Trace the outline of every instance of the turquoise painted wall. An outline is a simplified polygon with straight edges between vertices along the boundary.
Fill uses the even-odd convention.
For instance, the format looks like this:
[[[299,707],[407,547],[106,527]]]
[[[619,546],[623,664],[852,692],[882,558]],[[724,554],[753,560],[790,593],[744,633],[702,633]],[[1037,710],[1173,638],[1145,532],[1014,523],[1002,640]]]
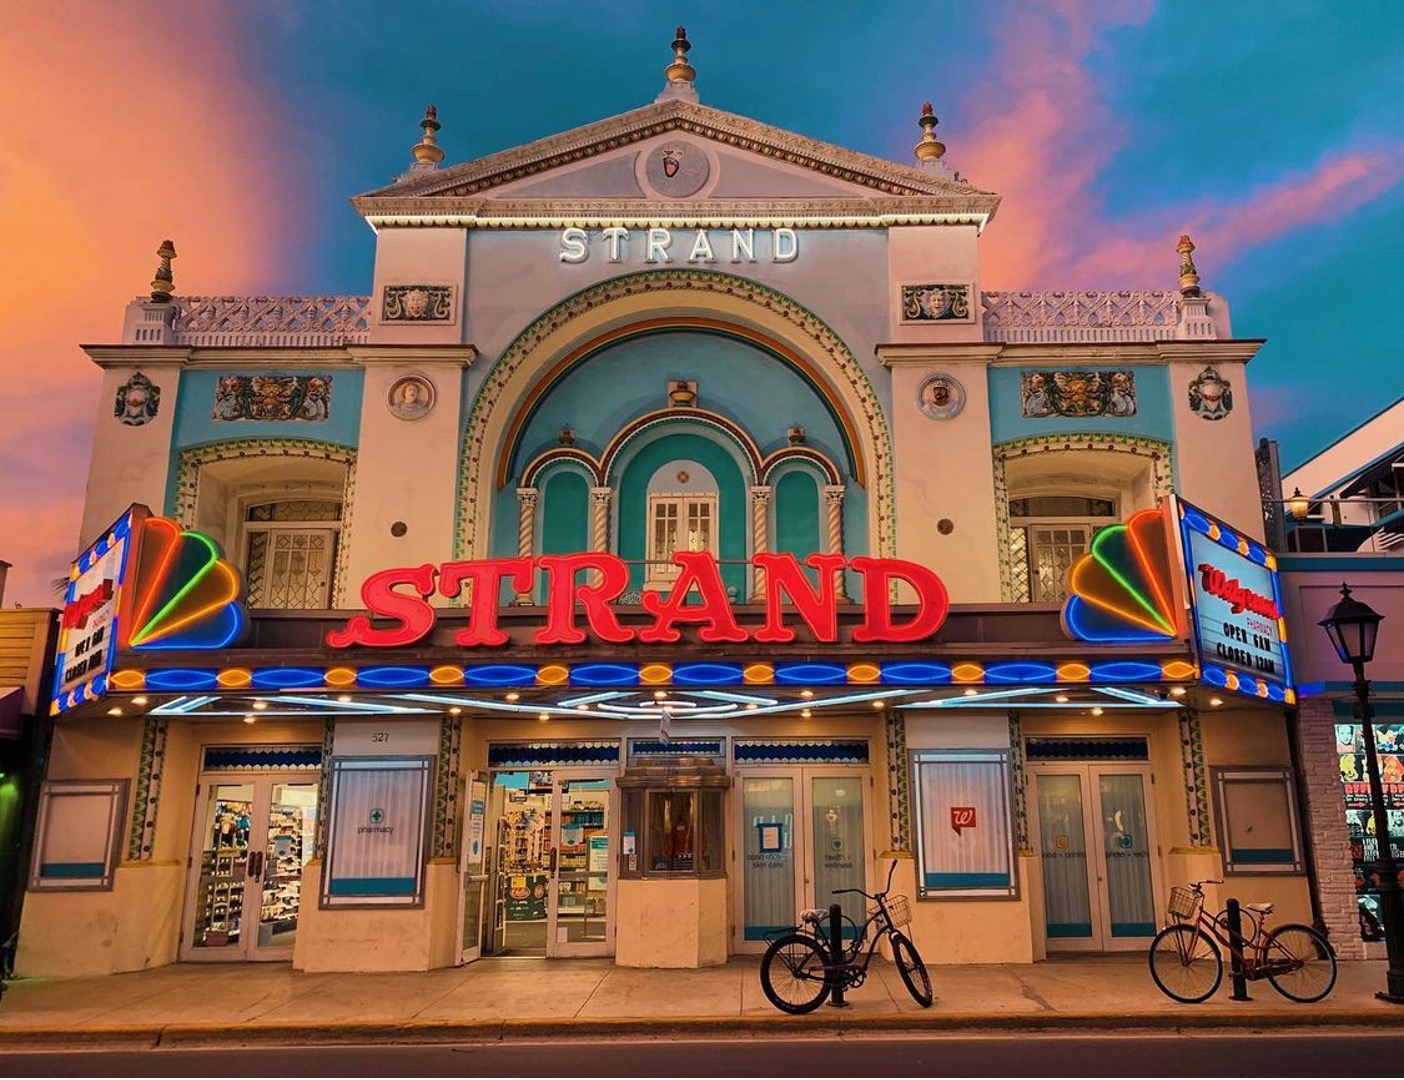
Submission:
[[[820,495],[818,485],[813,477],[805,471],[797,469],[783,473],[775,484],[773,497],[774,547],[775,551],[793,554],[802,561],[806,555],[822,550],[820,515]],[[815,571],[806,569],[811,581],[816,578]]]
[[[996,444],[1033,436],[1071,432],[1101,432],[1150,437],[1172,443],[1174,434],[1168,371],[1165,367],[1156,365],[1129,365],[1118,367],[1079,368],[1075,365],[1041,365],[1022,368],[992,368],[989,375],[992,441]],[[1096,370],[1108,375],[1117,370],[1131,371],[1134,375],[1136,394],[1136,413],[1132,416],[1060,417],[1024,417],[1020,378],[1024,372],[1051,370]]]
[[[746,483],[734,459],[722,446],[700,435],[684,433],[664,434],[643,446],[625,463],[618,481],[618,554],[627,561],[644,560],[646,555],[648,481],[659,467],[677,459],[693,459],[711,471],[718,483],[719,555],[721,560],[738,560],[737,565],[722,566],[722,580],[742,598],[745,594],[745,567],[738,562],[748,558],[749,506]],[[645,577],[645,567],[637,564],[630,567],[630,588],[641,589]]]
[[[182,374],[174,423],[173,450],[201,444],[247,438],[290,438],[324,441],[355,448],[358,444],[363,390],[363,371],[358,368],[321,370],[261,368],[252,370],[240,368],[222,371],[214,370],[187,371]],[[329,418],[323,421],[302,420],[269,422],[215,420],[211,416],[218,379],[227,375],[251,376],[266,375],[285,375],[316,376],[332,379]]]
[[[589,484],[583,475],[572,470],[560,469],[549,475],[541,487],[539,515],[540,523],[539,553],[544,554],[567,554],[589,550]],[[545,573],[538,575],[538,590],[544,590]],[[544,600],[544,591],[539,591],[538,596]]]

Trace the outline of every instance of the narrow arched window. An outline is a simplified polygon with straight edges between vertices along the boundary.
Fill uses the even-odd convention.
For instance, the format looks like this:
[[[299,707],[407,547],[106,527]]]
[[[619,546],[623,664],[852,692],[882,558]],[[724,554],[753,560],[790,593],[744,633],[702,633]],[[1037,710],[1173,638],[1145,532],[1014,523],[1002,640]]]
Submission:
[[[305,498],[253,503],[246,508],[244,525],[246,549],[245,568],[247,605],[253,608],[329,609],[341,527],[342,505],[340,501]]]

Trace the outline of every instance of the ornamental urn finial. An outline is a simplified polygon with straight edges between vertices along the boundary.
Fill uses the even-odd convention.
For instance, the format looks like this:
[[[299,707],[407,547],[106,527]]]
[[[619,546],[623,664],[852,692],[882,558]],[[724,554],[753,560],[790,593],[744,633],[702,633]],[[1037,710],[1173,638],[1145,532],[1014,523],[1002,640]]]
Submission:
[[[444,158],[444,151],[438,146],[435,133],[442,128],[437,119],[437,108],[431,104],[427,106],[424,118],[419,125],[423,132],[421,140],[413,146],[412,153],[417,165],[435,168]]]
[[[676,30],[676,37],[671,47],[674,51],[674,58],[665,70],[665,75],[670,83],[683,82],[692,83],[696,78],[696,72],[692,65],[686,60],[686,55],[691,48],[691,43],[687,40],[685,27],[679,25]]]
[[[1201,295],[1199,284],[1200,279],[1192,257],[1195,246],[1188,234],[1182,234],[1179,238],[1176,250],[1181,256],[1181,262],[1179,274],[1179,291],[1183,297],[1197,297]]]
[[[922,113],[918,121],[923,131],[920,142],[914,147],[914,153],[919,162],[927,162],[938,161],[945,154],[946,146],[936,138],[935,129],[939,121],[935,115],[930,101],[923,103]]]
[[[156,253],[161,260],[151,283],[151,298],[153,303],[169,303],[174,290],[171,260],[177,256],[172,240],[164,240]]]

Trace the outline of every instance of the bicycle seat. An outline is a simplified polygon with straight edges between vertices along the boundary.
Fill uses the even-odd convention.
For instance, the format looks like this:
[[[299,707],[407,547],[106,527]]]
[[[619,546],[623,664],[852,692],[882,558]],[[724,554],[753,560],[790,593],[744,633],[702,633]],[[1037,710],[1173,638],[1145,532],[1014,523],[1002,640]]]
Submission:
[[[812,923],[817,925],[828,918],[829,912],[825,909],[819,909],[807,909],[800,912],[800,921],[803,923]]]
[[[1255,903],[1246,903],[1241,906],[1245,909],[1264,916],[1272,914],[1274,906],[1272,902],[1259,902]]]

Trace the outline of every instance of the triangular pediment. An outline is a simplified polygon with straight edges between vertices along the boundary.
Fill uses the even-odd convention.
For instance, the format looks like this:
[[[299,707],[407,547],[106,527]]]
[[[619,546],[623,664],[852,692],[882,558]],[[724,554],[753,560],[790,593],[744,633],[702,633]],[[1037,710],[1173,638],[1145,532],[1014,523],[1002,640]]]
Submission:
[[[754,213],[758,207],[790,204],[836,214],[884,213],[902,217],[989,220],[998,204],[998,196],[975,187],[940,165],[930,168],[904,165],[856,152],[683,99],[671,99],[467,163],[413,175],[355,199],[356,208],[369,217],[398,212],[409,215],[486,212],[490,215],[556,216],[577,212],[636,209],[673,213]]]

